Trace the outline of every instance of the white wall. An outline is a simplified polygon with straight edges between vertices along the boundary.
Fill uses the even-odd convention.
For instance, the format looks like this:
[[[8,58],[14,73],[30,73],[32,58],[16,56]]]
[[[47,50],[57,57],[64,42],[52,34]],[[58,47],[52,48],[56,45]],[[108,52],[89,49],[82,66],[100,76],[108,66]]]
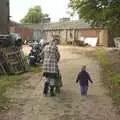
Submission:
[[[116,37],[118,38],[114,38],[115,43],[115,47],[120,48],[120,37]]]

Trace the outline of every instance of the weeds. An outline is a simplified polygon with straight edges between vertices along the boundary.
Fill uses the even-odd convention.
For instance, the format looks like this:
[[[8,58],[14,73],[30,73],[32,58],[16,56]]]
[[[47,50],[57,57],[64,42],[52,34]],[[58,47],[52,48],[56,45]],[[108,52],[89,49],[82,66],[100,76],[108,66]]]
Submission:
[[[110,57],[109,60],[106,52],[103,48],[98,48],[96,51],[96,56],[98,60],[99,60],[102,67],[102,75],[103,83],[105,83],[105,85],[109,88],[110,92],[110,94],[112,97],[114,101],[114,103],[118,105],[119,104],[120,106],[120,73],[119,75],[117,71],[114,66],[114,64],[110,61]],[[119,64],[118,62],[118,66],[119,68]]]
[[[41,71],[41,67],[43,66],[39,65],[35,65],[37,66],[31,66],[30,68],[30,72],[35,73],[40,73]]]
[[[8,76],[10,75],[6,76],[8,75],[4,76],[0,76],[0,111],[4,109],[8,104],[9,100],[5,95],[4,93],[6,92],[8,88],[13,87],[15,86],[13,85],[20,84],[20,82],[21,82],[26,79],[27,79],[24,74],[19,74],[21,75],[12,75]],[[41,66],[35,66],[33,67],[29,67],[29,68],[30,75],[37,74],[35,73],[40,73],[41,71]]]
[[[9,101],[9,100],[4,94],[9,87],[12,87],[19,82],[23,80],[24,80],[24,76],[22,75],[15,75],[13,76],[0,76],[0,110],[4,109],[7,105]]]

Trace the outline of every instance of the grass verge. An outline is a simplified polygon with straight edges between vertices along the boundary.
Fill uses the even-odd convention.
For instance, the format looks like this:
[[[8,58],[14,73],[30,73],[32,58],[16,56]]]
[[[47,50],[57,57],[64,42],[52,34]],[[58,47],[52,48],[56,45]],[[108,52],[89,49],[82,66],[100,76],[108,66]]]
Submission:
[[[26,79],[27,79],[32,75],[37,74],[35,73],[40,73],[41,71],[41,66],[36,66],[32,67],[29,67],[29,71],[28,74],[13,75],[7,76],[8,75],[4,76],[0,76],[0,111],[8,109],[9,99],[8,99],[6,95],[5,97],[5,93],[8,89],[9,88],[14,87],[14,85],[18,85],[23,81]]]
[[[30,72],[35,73],[40,73],[41,71],[42,66],[41,65],[37,65],[35,66],[31,66],[30,68]]]
[[[115,59],[117,59],[120,59],[118,58],[117,58],[119,56],[116,56],[116,58],[114,59],[111,60],[111,57],[115,57],[114,55],[116,55],[114,54],[112,55],[114,56],[109,57],[108,56],[107,51],[106,53],[105,49],[101,48],[97,48],[99,49],[96,49],[96,56],[99,61],[100,61],[100,65],[102,66],[102,78],[104,84],[106,84],[104,85],[108,87],[110,92],[109,92],[111,97],[113,98],[114,102],[116,105],[120,105],[120,76],[119,72],[120,70],[119,63],[116,62],[117,66],[118,64],[117,68],[117,70],[114,64],[115,63]]]
[[[13,75],[15,76],[12,75],[10,76],[0,76],[0,111],[6,109],[8,104],[9,100],[4,94],[9,87],[13,87],[14,85],[19,83],[20,82],[25,79],[25,76],[23,75]]]

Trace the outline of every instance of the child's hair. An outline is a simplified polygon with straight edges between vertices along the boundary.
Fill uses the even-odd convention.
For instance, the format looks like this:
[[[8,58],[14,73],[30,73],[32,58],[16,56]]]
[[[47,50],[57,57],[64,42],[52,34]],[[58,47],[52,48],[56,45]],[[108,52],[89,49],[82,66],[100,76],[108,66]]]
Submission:
[[[86,65],[82,65],[81,71],[86,71]]]

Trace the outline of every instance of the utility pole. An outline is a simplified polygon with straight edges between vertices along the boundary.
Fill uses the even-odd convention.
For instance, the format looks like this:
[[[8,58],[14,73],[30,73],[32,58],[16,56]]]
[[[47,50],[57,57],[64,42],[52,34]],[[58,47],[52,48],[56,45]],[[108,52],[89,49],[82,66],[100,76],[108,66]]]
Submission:
[[[4,35],[5,34],[9,34],[9,0],[0,0],[0,34]]]

